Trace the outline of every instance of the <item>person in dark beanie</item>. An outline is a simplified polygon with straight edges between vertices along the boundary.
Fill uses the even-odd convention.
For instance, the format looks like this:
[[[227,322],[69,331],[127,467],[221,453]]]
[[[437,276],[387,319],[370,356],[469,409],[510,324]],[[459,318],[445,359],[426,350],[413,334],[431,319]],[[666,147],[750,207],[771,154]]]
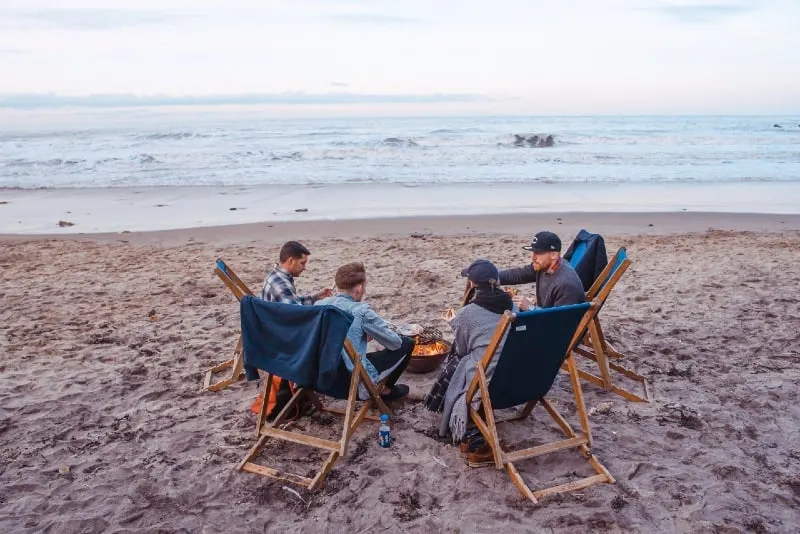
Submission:
[[[454,332],[454,340],[450,354],[440,375],[425,399],[425,405],[428,410],[443,414],[439,427],[439,437],[444,438],[451,437],[454,443],[461,441],[465,434],[468,421],[466,398],[466,391],[476,372],[476,366],[483,356],[492,338],[494,332],[505,311],[511,311],[513,306],[511,296],[499,286],[499,271],[493,263],[484,259],[477,259],[461,273],[475,289],[474,299],[459,310],[450,322]],[[487,371],[487,378],[491,378],[496,362],[495,358]],[[496,350],[502,351],[503,341]]]
[[[535,307],[548,308],[585,302],[585,294],[581,280],[568,262],[562,259],[561,254],[562,243],[557,235],[548,231],[542,231],[533,236],[530,246],[524,246],[522,248],[531,252],[531,265],[499,271],[499,280],[501,285],[514,285],[530,283],[535,283],[535,302],[531,302],[525,297],[515,297],[514,301],[522,312]]]

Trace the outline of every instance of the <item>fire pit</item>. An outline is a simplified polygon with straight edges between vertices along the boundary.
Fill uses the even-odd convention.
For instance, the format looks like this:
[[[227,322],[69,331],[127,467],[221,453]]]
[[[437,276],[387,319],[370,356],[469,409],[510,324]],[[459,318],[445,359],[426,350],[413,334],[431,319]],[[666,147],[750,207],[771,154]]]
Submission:
[[[446,357],[450,350],[450,343],[441,339],[432,342],[417,344],[412,353],[410,361],[407,368],[408,371],[414,373],[427,373],[438,368],[441,363]]]

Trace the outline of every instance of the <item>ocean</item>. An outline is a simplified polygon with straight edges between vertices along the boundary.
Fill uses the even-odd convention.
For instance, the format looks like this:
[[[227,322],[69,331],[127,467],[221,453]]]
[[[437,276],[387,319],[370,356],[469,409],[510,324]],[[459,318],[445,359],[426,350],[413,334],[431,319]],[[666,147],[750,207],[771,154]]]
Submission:
[[[302,185],[363,183],[426,184],[541,183],[800,182],[800,118],[791,116],[583,117],[530,117],[294,119],[273,120],[262,116],[203,117],[157,112],[126,123],[120,111],[98,111],[89,125],[83,120],[65,124],[63,118],[55,128],[40,120],[35,127],[0,126],[0,188],[105,188],[128,187]]]

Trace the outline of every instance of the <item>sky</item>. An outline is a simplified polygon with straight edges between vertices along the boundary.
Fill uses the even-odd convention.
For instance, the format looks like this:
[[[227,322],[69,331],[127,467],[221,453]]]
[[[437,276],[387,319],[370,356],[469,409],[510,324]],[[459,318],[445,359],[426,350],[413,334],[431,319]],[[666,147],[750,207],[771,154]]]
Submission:
[[[20,111],[47,108],[104,108],[124,106],[215,106],[266,105],[284,115],[312,115],[316,113],[379,114],[779,114],[800,112],[800,31],[800,1],[549,0],[404,0],[400,1],[252,0],[0,0],[0,109]]]

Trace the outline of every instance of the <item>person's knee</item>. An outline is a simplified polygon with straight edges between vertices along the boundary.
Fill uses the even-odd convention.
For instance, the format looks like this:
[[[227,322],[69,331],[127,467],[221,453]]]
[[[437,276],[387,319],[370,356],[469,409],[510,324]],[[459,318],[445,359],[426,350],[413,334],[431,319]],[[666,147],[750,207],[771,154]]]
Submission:
[[[410,354],[413,350],[415,345],[415,339],[410,337],[402,336],[401,352]]]

